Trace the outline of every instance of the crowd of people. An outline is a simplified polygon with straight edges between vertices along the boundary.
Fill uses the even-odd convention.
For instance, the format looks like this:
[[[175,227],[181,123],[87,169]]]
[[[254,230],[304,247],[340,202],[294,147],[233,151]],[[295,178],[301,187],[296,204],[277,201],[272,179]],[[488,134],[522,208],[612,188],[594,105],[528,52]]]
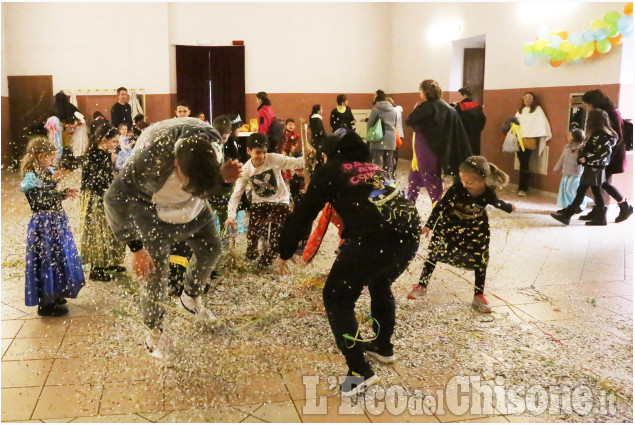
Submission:
[[[509,177],[480,154],[480,135],[486,121],[482,106],[473,100],[470,88],[460,89],[461,100],[453,105],[444,101],[439,83],[424,79],[419,88],[421,100],[402,122],[403,108],[378,89],[366,125],[382,135],[371,143],[356,134],[357,123],[345,95],[338,95],[329,120],[332,136],[325,131],[322,105],[314,105],[309,115],[310,140],[297,132],[294,118],[278,121],[266,92],[257,93],[258,130],[246,139],[247,158],[240,158],[238,138],[243,119],[238,115],[218,116],[210,124],[202,112],[194,118],[186,101],[177,103],[174,118],[147,125],[142,114],[132,117],[126,88],[121,87],[109,121],[98,111],[89,125],[64,93],[58,93],[46,126],[50,137],[32,137],[20,165],[24,176],[21,186],[33,213],[27,232],[26,275],[26,305],[37,306],[40,316],[67,315],[66,298],[75,298],[86,283],[82,265],[90,265],[89,279],[105,281],[122,272],[126,246],[130,251],[133,271],[141,281],[141,312],[147,331],[144,343],[149,355],[164,360],[168,354],[161,343],[166,302],[173,293],[182,309],[200,320],[216,320],[214,313],[204,305],[203,296],[229,235],[235,232],[239,210],[249,211],[246,257],[260,269],[288,274],[287,260],[311,261],[330,222],[339,228],[341,243],[323,289],[324,304],[332,332],[350,370],[341,393],[354,396],[378,380],[364,354],[389,364],[396,360],[391,340],[395,325],[395,299],[390,287],[415,257],[422,236],[431,240],[421,277],[407,297],[414,300],[425,298],[430,279],[438,261],[475,272],[473,308],[485,314],[492,310],[484,294],[489,253],[490,230],[486,208],[487,204],[511,214],[517,207],[498,198],[495,191],[509,183]],[[591,188],[595,206],[585,218],[590,225],[607,225],[603,190],[617,201],[620,211],[616,223],[627,219],[634,210],[610,182],[610,176],[624,171],[625,151],[623,123],[618,111],[604,93],[594,89],[582,97],[588,114],[585,130],[572,127],[567,144],[553,172],[563,174],[555,219],[566,224],[591,201],[584,194]],[[516,154],[520,164],[519,196],[526,196],[530,179],[529,162],[534,150],[540,156],[551,136],[550,124],[534,93],[526,92],[514,120],[522,130]],[[413,159],[405,191],[395,180],[396,152],[404,135],[403,122],[414,130]],[[360,339],[354,307],[365,285],[369,289],[375,338],[369,341]],[[81,219],[78,251],[61,202],[80,196]],[[434,204],[424,223],[414,203],[424,187]],[[77,167],[81,167],[81,189],[58,190],[57,185]],[[174,278],[169,256],[176,252],[186,258],[186,271]],[[444,192],[444,177],[451,177],[454,183]],[[313,223],[322,211],[317,227]],[[178,292],[169,288],[180,284]]]

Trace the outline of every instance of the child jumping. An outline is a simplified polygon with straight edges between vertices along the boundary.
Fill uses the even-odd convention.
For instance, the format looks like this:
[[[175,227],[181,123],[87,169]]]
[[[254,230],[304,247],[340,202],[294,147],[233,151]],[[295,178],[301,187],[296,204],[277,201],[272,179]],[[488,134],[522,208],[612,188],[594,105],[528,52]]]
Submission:
[[[38,305],[38,316],[61,316],[67,314],[68,310],[64,305],[67,298],[76,298],[85,283],[81,260],[78,254],[68,220],[61,203],[64,199],[76,197],[77,189],[56,190],[57,184],[69,171],[59,171],[54,174],[52,166],[57,162],[58,152],[55,146],[46,139],[38,137],[31,140],[28,145],[26,154],[21,161],[21,170],[25,175],[21,185],[21,191],[25,194],[33,214],[27,229],[25,281],[25,305],[30,306]]]
[[[572,216],[578,212],[587,190],[591,187],[595,200],[594,213],[590,221],[587,221],[586,225],[606,225],[606,208],[602,192],[602,185],[606,180],[605,169],[609,165],[613,148],[616,144],[618,139],[617,133],[611,128],[608,114],[600,109],[594,109],[588,112],[587,121],[587,138],[578,155],[578,161],[584,168],[574,200],[564,209],[551,214],[553,218],[564,224],[568,225]]]
[[[90,279],[100,281],[111,281],[110,271],[121,272],[126,270],[121,266],[125,253],[125,246],[115,238],[110,227],[107,222],[103,202],[104,195],[114,178],[112,154],[119,141],[119,131],[107,125],[103,125],[96,130],[91,149],[87,153],[86,163],[82,169],[81,202],[82,220],[81,227],[82,231],[81,244],[82,257],[84,262],[91,265]]]
[[[580,179],[583,169],[582,165],[578,163],[578,155],[584,141],[585,135],[584,131],[580,129],[572,129],[567,136],[568,143],[564,148],[562,153],[558,161],[553,170],[554,174],[558,173],[562,174],[557,200],[557,207],[564,208],[573,202],[575,197],[580,183]],[[591,199],[585,196],[577,212],[581,212],[585,209],[587,204]]]
[[[419,282],[408,295],[408,299],[417,299],[425,297],[430,279],[438,261],[450,264],[457,267],[474,270],[475,274],[475,286],[472,306],[480,312],[491,313],[491,307],[483,295],[489,254],[490,231],[486,206],[491,205],[508,213],[515,211],[515,206],[498,199],[494,187],[501,187],[507,184],[509,179],[505,173],[481,156],[473,156],[466,159],[459,168],[460,181],[454,184],[434,207],[422,233],[427,238],[432,231],[432,237],[428,248],[429,252]]]
[[[242,177],[238,179],[232,195],[229,202],[226,226],[236,226],[236,213],[242,195],[248,184],[252,189],[252,204],[250,208],[250,216],[247,234],[247,258],[251,260],[258,258],[258,242],[261,235],[266,234],[265,249],[259,261],[260,266],[269,267],[278,253],[278,242],[280,230],[290,212],[290,196],[281,174],[281,170],[303,169],[305,160],[301,157],[294,158],[274,153],[267,153],[268,140],[264,134],[254,133],[247,139],[247,152],[251,158],[242,168]]]

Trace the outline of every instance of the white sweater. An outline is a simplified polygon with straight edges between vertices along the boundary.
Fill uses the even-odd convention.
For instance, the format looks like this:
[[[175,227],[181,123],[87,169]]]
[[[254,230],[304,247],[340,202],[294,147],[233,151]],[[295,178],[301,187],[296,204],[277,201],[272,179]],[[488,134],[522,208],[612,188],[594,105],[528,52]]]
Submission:
[[[252,190],[252,203],[290,203],[290,196],[281,174],[281,170],[298,169],[302,169],[304,165],[303,157],[295,158],[273,153],[267,153],[262,165],[258,167],[254,167],[251,158],[242,168],[242,176],[237,181],[228,205],[228,217],[235,219],[240,199],[247,186],[250,186]]]
[[[547,141],[552,138],[551,128],[548,120],[543,110],[540,106],[537,106],[533,113],[529,112],[530,108],[526,106],[522,108],[522,113],[516,113],[515,115],[520,123],[522,137],[535,138],[539,138],[538,155],[541,155]]]

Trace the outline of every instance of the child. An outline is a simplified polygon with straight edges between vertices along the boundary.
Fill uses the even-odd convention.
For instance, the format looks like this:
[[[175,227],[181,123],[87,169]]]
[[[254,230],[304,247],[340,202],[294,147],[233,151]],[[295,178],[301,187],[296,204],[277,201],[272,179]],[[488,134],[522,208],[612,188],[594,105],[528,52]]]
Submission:
[[[605,169],[610,163],[612,150],[618,139],[617,133],[611,128],[608,115],[604,110],[594,109],[587,114],[587,138],[578,155],[578,161],[584,168],[574,200],[565,209],[551,214],[553,218],[568,226],[572,216],[577,213],[587,190],[591,187],[595,200],[591,221],[587,221],[586,225],[606,225],[606,210],[601,186],[605,181]]]
[[[444,262],[457,267],[474,270],[475,274],[475,293],[472,305],[477,311],[490,314],[491,308],[483,295],[489,254],[490,230],[486,208],[488,204],[509,213],[515,210],[515,206],[498,199],[493,186],[502,187],[508,183],[508,176],[501,170],[481,156],[473,156],[466,159],[459,168],[460,181],[454,184],[434,207],[422,233],[427,238],[432,230],[432,237],[428,249],[429,253],[419,282],[408,295],[409,299],[423,298],[426,294],[429,281],[438,261]]]
[[[578,154],[585,138],[585,134],[583,130],[579,129],[573,129],[568,132],[567,139],[569,143],[565,146],[559,159],[553,170],[554,174],[558,173],[562,174],[557,201],[557,207],[564,208],[571,204],[576,194],[577,188],[579,187],[580,179],[583,169],[582,165],[578,164]],[[591,199],[585,196],[578,212],[583,210]]]
[[[124,123],[120,123],[118,127],[119,135],[119,144],[120,150],[117,155],[115,163],[115,168],[118,172],[121,169],[130,155],[135,142],[131,140],[128,136],[128,125]]]
[[[26,174],[21,184],[21,189],[28,201],[33,214],[28,226],[26,250],[25,291],[25,305],[30,306],[38,305],[38,316],[61,316],[68,313],[65,297],[75,299],[85,282],[81,263],[62,203],[64,199],[76,197],[76,189],[56,190],[57,183],[69,172],[63,170],[53,174],[52,166],[57,161],[58,149],[46,139],[39,137],[31,140],[28,145],[26,154],[21,161],[21,171]]]
[[[226,226],[235,226],[237,208],[242,194],[248,185],[252,188],[252,204],[250,208],[250,217],[247,235],[247,258],[251,260],[258,258],[258,242],[261,235],[266,231],[267,239],[264,252],[259,261],[260,266],[269,267],[277,254],[279,232],[290,211],[289,204],[289,192],[282,178],[281,171],[289,169],[302,169],[304,165],[303,158],[293,158],[273,153],[267,153],[267,137],[259,133],[254,133],[247,139],[247,151],[251,158],[242,168],[242,177],[238,179],[229,203],[229,211]]]
[[[294,119],[290,118],[285,120],[285,129],[283,135],[283,140],[278,153],[295,157],[301,156],[301,150],[302,148],[301,143],[300,134],[295,131],[296,125]]]
[[[119,142],[120,133],[117,129],[105,125],[98,128],[94,137],[92,147],[87,153],[87,159],[82,171],[81,199],[82,221],[81,225],[82,233],[81,241],[82,245],[81,249],[84,262],[91,265],[90,280],[109,281],[112,277],[106,272],[110,271],[123,272],[126,268],[119,266],[123,261],[125,250],[124,245],[115,238],[106,220],[103,201],[104,194],[114,179],[112,153]]]
[[[345,94],[341,94],[337,96],[337,107],[332,110],[330,119],[330,123],[333,132],[341,128],[345,128],[348,131],[355,131],[355,126],[356,122],[351,109],[348,105],[348,100]]]

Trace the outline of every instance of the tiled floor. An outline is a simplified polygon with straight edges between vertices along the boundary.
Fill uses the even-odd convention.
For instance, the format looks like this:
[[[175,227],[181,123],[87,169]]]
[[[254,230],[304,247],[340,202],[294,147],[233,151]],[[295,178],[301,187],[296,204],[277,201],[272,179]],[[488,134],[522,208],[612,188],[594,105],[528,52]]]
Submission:
[[[566,228],[549,218],[555,199],[535,194],[519,200],[511,190],[502,191],[499,196],[517,203],[518,211],[511,215],[491,210],[492,243],[486,290],[495,312],[491,315],[478,315],[470,310],[472,274],[441,265],[433,276],[428,301],[412,303],[404,297],[418,276],[425,254],[425,242],[418,257],[393,287],[398,306],[395,348],[400,361],[390,367],[372,363],[382,380],[381,388],[362,401],[342,400],[329,377],[347,373],[334,344],[321,304],[319,280],[329,268],[338,239],[331,231],[314,266],[290,279],[267,274],[227,274],[205,299],[225,322],[209,328],[170,310],[167,319],[175,360],[162,364],[146,356],[140,344],[143,333],[137,305],[138,287],[126,277],[109,283],[88,282],[78,298],[69,302],[71,315],[61,318],[39,318],[34,308],[23,306],[24,235],[30,214],[24,198],[17,189],[18,176],[2,172],[2,421],[61,422],[472,422],[633,421],[632,397],[633,295],[633,219],[619,225],[612,223],[617,208],[611,206],[608,227],[590,228],[575,220]],[[411,395],[418,389],[435,395],[451,377],[462,374],[488,379],[504,376],[508,384],[587,385],[594,391],[614,390],[619,394],[616,417],[593,411],[590,416],[546,413],[535,416],[526,410],[516,415],[488,405],[480,412],[455,413],[451,408],[426,415],[399,405],[391,385],[399,385]],[[76,236],[79,216],[77,201],[64,205]],[[303,385],[303,376],[316,376],[320,379],[313,394]],[[417,205],[424,217],[431,209],[425,193]],[[366,293],[360,301],[360,319],[369,306]],[[445,391],[448,399],[461,394]]]

